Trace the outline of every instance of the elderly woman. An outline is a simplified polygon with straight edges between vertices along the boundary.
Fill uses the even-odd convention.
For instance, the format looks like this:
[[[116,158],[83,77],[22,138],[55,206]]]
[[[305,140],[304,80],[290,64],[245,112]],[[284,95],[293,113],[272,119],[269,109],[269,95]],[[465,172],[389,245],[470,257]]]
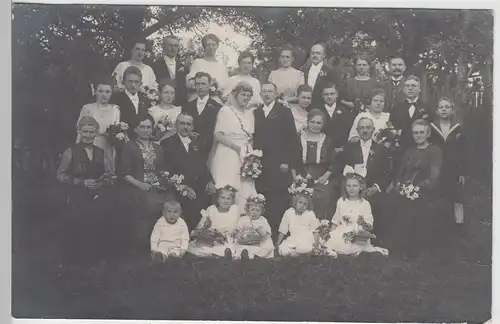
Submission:
[[[242,157],[248,152],[252,151],[252,143],[254,131],[254,115],[252,110],[248,108],[248,104],[253,94],[253,89],[251,85],[245,82],[240,82],[234,89],[228,99],[225,106],[222,107],[218,113],[214,132],[214,139],[213,158],[210,163],[211,167],[211,172],[217,189],[229,185],[235,188],[239,191],[236,198],[236,202],[243,213],[247,197],[256,193],[253,180],[242,178],[240,174],[241,167],[243,162]]]
[[[130,43],[131,44],[129,52],[131,53],[130,59],[128,61],[124,61],[118,64],[112,74],[116,81],[116,86],[115,90],[120,91],[124,91],[125,87],[123,84],[123,75],[125,70],[130,66],[135,66],[141,70],[142,76],[142,84],[151,88],[156,88],[156,77],[154,72],[152,68],[148,65],[143,63],[143,62],[147,49],[148,40],[142,39],[141,40],[137,40]]]
[[[322,129],[325,123],[325,116],[323,112],[317,109],[312,109],[307,116],[307,128],[299,133],[300,141],[300,151],[301,153],[298,170],[292,171],[294,177],[297,172],[304,175],[309,174],[314,182],[314,191],[313,198],[314,211],[318,219],[329,219],[335,211],[335,203],[338,197],[333,197],[333,183],[332,174],[334,166],[334,146],[332,140],[323,133]]]
[[[238,71],[239,73],[229,78],[225,91],[224,96],[227,97],[238,84],[243,81],[246,82],[252,86],[254,92],[252,98],[249,103],[249,106],[256,107],[263,102],[260,96],[260,92],[261,86],[259,80],[250,75],[253,69],[255,58],[251,52],[247,51],[240,52],[238,59],[238,64],[239,66]]]
[[[156,221],[160,216],[163,205],[172,195],[172,190],[162,190],[155,186],[159,179],[158,175],[164,168],[162,147],[151,140],[154,122],[153,118],[150,114],[139,115],[134,130],[138,137],[134,140],[130,140],[123,148],[121,156],[120,175],[124,183],[124,193],[127,198],[123,201],[133,202],[135,208],[130,208],[133,213],[131,226],[135,227],[136,231],[136,236],[138,243],[148,251],[149,247],[149,236]]]
[[[370,99],[371,97],[368,107],[368,111],[359,113],[356,117],[349,133],[349,142],[354,142],[359,141],[359,135],[357,130],[357,126],[361,118],[368,118],[372,120],[375,128],[375,132],[373,133],[374,139],[379,131],[388,127],[387,123],[388,123],[391,114],[387,112],[383,112],[385,104],[385,93],[383,89],[378,88],[371,91]]]
[[[391,235],[394,250],[408,257],[415,257],[423,246],[435,243],[442,224],[441,218],[437,211],[439,199],[439,183],[442,161],[442,150],[437,146],[429,143],[430,126],[427,120],[417,119],[412,123],[412,134],[416,146],[408,149],[402,159],[396,179],[396,187],[393,193],[394,211],[393,229]]]
[[[204,49],[204,53],[203,57],[195,60],[191,66],[190,71],[186,78],[187,82],[193,78],[197,72],[204,72],[209,74],[212,78],[213,82],[216,81],[220,90],[224,91],[228,80],[228,74],[227,69],[223,61],[219,61],[216,57],[216,52],[219,46],[220,40],[216,35],[212,34],[207,34],[202,39],[202,45]],[[193,88],[194,84],[190,86]]]
[[[291,104],[291,110],[294,120],[297,131],[298,132],[307,128],[308,115],[308,111],[310,107],[312,99],[313,88],[307,84],[303,84],[297,88],[298,102],[297,104]]]
[[[279,68],[271,72],[268,80],[276,85],[279,95],[283,95],[283,99],[288,102],[296,102],[297,98],[297,89],[300,85],[305,83],[304,73],[292,67],[292,65],[294,58],[294,51],[292,47],[288,46],[285,46],[281,48],[279,60]]]
[[[359,108],[368,106],[370,102],[372,90],[377,87],[377,81],[370,76],[371,60],[366,56],[359,56],[354,59],[356,74],[353,78],[348,78],[340,92],[342,94],[341,99],[341,103],[345,105],[349,108]]]
[[[106,235],[109,228],[108,223],[112,215],[111,210],[113,203],[110,199],[110,189],[108,185],[112,184],[114,176],[111,165],[105,158],[105,151],[93,144],[100,126],[97,120],[90,116],[84,116],[79,119],[77,127],[80,141],[64,152],[56,174],[57,180],[66,186],[66,190],[69,206],[68,225],[65,231],[65,255],[68,261],[72,262],[93,260],[100,257],[107,249],[109,245],[106,241]]]
[[[115,168],[115,164],[116,152],[106,132],[108,127],[113,124],[120,122],[120,108],[116,105],[109,103],[112,93],[113,80],[110,78],[103,78],[94,83],[96,101],[85,105],[81,110],[79,120],[85,116],[90,116],[96,119],[99,126],[95,137],[94,144],[98,147],[104,150],[105,158],[114,172]],[[77,143],[81,140],[79,132],[77,135]]]

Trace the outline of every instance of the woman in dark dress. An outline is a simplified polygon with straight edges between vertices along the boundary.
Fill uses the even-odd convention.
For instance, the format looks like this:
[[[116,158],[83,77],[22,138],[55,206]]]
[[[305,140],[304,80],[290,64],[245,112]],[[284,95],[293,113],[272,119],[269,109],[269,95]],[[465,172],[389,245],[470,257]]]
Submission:
[[[171,190],[161,190],[153,185],[159,181],[158,175],[164,168],[162,147],[151,140],[154,122],[153,118],[150,114],[139,115],[134,131],[137,135],[137,138],[126,143],[123,148],[121,155],[120,176],[123,180],[123,193],[124,201],[129,202],[128,212],[130,213],[128,225],[132,227],[127,229],[133,230],[139,246],[144,248],[146,252],[149,251],[149,236],[155,223],[160,216],[164,203],[173,196]]]
[[[114,177],[112,164],[105,157],[104,150],[92,144],[99,130],[99,124],[96,119],[90,116],[82,116],[77,125],[79,139],[78,143],[68,148],[64,152],[56,173],[57,180],[64,185],[67,196],[68,209],[67,222],[64,235],[64,249],[65,259],[70,262],[92,262],[107,256],[112,244],[109,240],[108,233],[111,227],[113,212],[112,189],[110,185],[113,181]]]
[[[464,196],[465,174],[465,163],[466,159],[465,148],[465,139],[462,126],[456,119],[454,112],[454,103],[450,98],[444,97],[438,101],[437,113],[437,117],[431,124],[431,135],[430,142],[440,147],[443,153],[443,166],[441,174],[441,192],[444,199],[453,204],[453,209],[456,228],[456,234],[460,236],[464,235],[464,208],[463,204]]]
[[[442,227],[442,219],[438,212],[440,195],[439,190],[439,184],[442,161],[442,152],[438,146],[429,143],[430,125],[426,120],[418,119],[412,123],[412,132],[416,147],[409,148],[403,156],[396,179],[396,187],[393,193],[393,201],[395,205],[392,209],[393,213],[393,227],[391,231],[392,250],[405,256],[414,257],[424,248],[432,248],[436,243]],[[417,191],[411,190],[411,186],[418,187]]]
[[[335,211],[335,205],[338,197],[334,197],[333,182],[332,176],[334,156],[334,148],[332,140],[321,131],[325,123],[325,116],[323,112],[317,109],[312,109],[307,116],[307,128],[299,133],[300,141],[300,155],[298,163],[300,167],[292,172],[294,179],[297,173],[304,175],[311,175],[314,186],[313,202],[315,215],[319,219],[330,219],[333,215]]]
[[[370,72],[371,60],[365,56],[359,56],[354,59],[356,73],[355,77],[347,79],[340,92],[341,94],[341,103],[352,109],[356,107],[359,112],[362,107],[367,107],[370,105],[372,92],[377,86],[377,81],[370,76]]]

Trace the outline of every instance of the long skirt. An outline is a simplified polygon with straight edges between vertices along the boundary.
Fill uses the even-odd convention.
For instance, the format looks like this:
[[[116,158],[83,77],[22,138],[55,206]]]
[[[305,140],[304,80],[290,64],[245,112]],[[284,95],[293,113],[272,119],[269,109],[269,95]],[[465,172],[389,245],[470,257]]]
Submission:
[[[334,189],[334,183],[331,178],[328,183],[323,185],[323,184],[318,183],[314,185],[314,192],[312,198],[316,217],[320,220],[326,219],[331,220],[335,211],[336,203],[338,198]],[[313,180],[316,180],[324,174],[326,170],[322,165],[315,164],[311,165],[308,165],[305,167],[306,173],[311,175]]]

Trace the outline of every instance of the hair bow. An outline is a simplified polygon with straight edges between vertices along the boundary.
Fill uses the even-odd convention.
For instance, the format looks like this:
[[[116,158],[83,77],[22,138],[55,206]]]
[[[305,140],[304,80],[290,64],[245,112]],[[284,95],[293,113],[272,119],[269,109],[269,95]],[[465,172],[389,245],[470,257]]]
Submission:
[[[343,171],[343,175],[345,176],[350,173],[353,174],[357,175],[363,178],[365,178],[367,173],[367,169],[361,164],[357,164],[353,167],[349,165],[346,165]]]

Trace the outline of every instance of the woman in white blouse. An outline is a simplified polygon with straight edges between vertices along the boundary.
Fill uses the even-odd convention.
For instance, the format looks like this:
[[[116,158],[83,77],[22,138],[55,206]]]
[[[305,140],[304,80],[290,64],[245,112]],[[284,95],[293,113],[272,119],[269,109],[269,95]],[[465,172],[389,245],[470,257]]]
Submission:
[[[96,101],[83,106],[78,121],[84,116],[91,116],[98,122],[99,128],[97,131],[97,135],[94,140],[94,145],[104,150],[104,157],[107,163],[109,163],[111,171],[115,172],[115,160],[116,152],[106,132],[108,127],[113,124],[120,122],[120,111],[118,105],[108,104],[112,94],[112,87],[113,81],[110,77],[101,79],[94,83]],[[76,142],[80,142],[80,136],[78,133]]]
[[[251,108],[255,108],[262,103],[262,99],[260,96],[260,90],[261,88],[259,80],[255,78],[250,75],[253,69],[255,59],[252,53],[248,51],[242,51],[238,57],[239,73],[229,78],[224,94],[226,98],[232,91],[240,82],[244,81],[251,85],[253,89],[253,95],[248,105]]]
[[[385,103],[385,93],[383,89],[377,88],[372,91],[370,104],[367,112],[361,112],[355,119],[349,134],[349,142],[359,141],[359,135],[357,130],[357,126],[360,119],[364,117],[369,118],[373,121],[375,127],[374,138],[381,129],[387,128],[390,115],[391,114],[387,112],[383,112]]]
[[[131,57],[128,61],[124,61],[118,64],[113,72],[113,76],[116,80],[116,90],[120,91],[124,89],[123,80],[123,73],[128,67],[132,65],[138,67],[142,74],[142,84],[150,88],[156,88],[156,77],[152,68],[142,62],[146,54],[147,42],[146,40],[139,40],[132,43],[131,52]]]
[[[288,46],[282,47],[280,52],[279,63],[280,67],[276,70],[272,71],[269,76],[269,81],[274,83],[276,86],[279,94],[283,94],[283,99],[288,102],[295,102],[297,99],[297,94],[296,92],[299,85],[304,84],[305,80],[303,72],[291,67],[294,59],[294,51],[292,47]]]
[[[217,50],[220,42],[219,38],[215,35],[211,34],[207,34],[202,39],[202,45],[204,49],[204,53],[203,58],[196,59],[191,66],[190,71],[186,78],[186,83],[195,76],[197,72],[204,72],[210,74],[213,80],[217,82],[220,90],[224,91],[228,78],[228,74],[227,69],[224,63],[218,60],[215,56]]]
[[[307,84],[303,84],[298,87],[297,91],[298,99],[298,104],[291,104],[291,110],[294,120],[297,132],[303,131],[307,127],[308,111],[310,104],[311,106],[313,88]]]
[[[157,140],[160,140],[171,136],[176,132],[175,125],[177,117],[180,113],[182,108],[179,106],[174,106],[173,104],[175,97],[175,82],[170,79],[165,79],[160,81],[159,90],[160,103],[148,109],[149,114],[153,117],[155,124],[159,123],[164,124],[166,132]]]

